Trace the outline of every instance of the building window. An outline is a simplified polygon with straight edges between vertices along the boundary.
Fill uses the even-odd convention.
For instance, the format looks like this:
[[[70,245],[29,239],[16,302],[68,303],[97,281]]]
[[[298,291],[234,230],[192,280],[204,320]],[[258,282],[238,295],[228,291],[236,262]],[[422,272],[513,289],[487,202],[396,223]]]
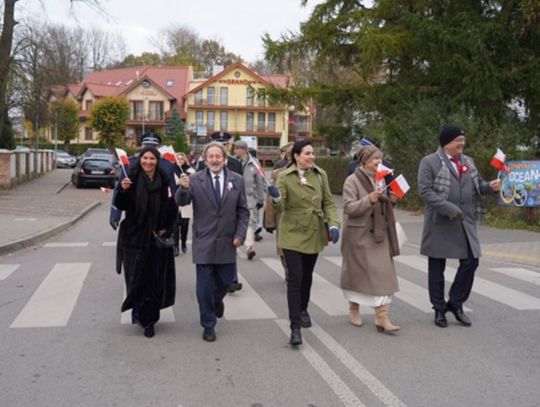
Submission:
[[[214,111],[211,111],[207,112],[207,127],[209,131],[213,131],[215,128],[215,113]]]
[[[259,89],[258,94],[258,106],[263,107],[266,105],[266,93],[265,89]]]
[[[92,128],[86,127],[85,126],[84,133],[84,137],[85,141],[89,141],[93,140],[93,135]]]
[[[150,101],[149,104],[149,116],[150,120],[163,120],[163,102],[159,101]]]
[[[220,104],[223,105],[227,105],[228,103],[228,88],[226,87],[221,87],[220,90]]]
[[[90,111],[92,110],[92,106],[93,102],[92,100],[86,100],[85,103],[85,109],[86,111]]]
[[[275,132],[276,130],[276,114],[275,112],[272,112],[268,113],[268,131],[272,131]]]
[[[247,112],[246,115],[246,131],[253,131],[254,129],[254,113],[252,112]]]
[[[201,104],[203,100],[202,94],[202,90],[200,90],[195,93],[195,104]]]
[[[257,130],[260,131],[265,131],[265,113],[263,112],[259,112],[257,116]]]
[[[173,87],[173,82],[174,84],[173,80],[167,80],[166,85],[168,87]]]
[[[228,130],[228,112],[224,111],[220,112],[220,129],[221,131],[225,131]]]
[[[247,94],[246,95],[246,105],[249,106],[253,106],[254,104],[254,90],[252,87],[248,87],[246,90]]]
[[[201,111],[196,111],[196,127],[203,126],[203,112]]]
[[[309,121],[307,116],[296,116],[297,131],[300,132],[308,132],[310,131],[309,126]]]
[[[131,101],[130,104],[130,120],[140,120],[142,119],[143,109],[143,101]]]
[[[277,138],[268,138],[260,137],[257,139],[257,143],[258,147],[279,147],[279,145],[280,139],[276,137]]]
[[[207,90],[207,101],[209,105],[215,105],[215,87],[208,87]]]

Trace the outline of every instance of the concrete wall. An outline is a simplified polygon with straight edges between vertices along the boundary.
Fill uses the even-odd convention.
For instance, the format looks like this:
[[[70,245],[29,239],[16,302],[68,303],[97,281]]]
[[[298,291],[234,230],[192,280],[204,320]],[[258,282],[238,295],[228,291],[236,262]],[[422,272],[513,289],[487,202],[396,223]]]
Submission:
[[[50,150],[38,150],[37,163],[38,172],[34,171],[34,161],[35,151],[20,151],[0,150],[0,189],[10,189],[19,184],[27,181],[41,175],[54,169],[54,151]]]

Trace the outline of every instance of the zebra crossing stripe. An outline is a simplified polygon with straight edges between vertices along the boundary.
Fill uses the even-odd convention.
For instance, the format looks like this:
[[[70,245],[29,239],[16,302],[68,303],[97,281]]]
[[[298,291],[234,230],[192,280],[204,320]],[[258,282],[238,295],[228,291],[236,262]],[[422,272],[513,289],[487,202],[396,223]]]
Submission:
[[[540,309],[540,299],[513,289],[508,288],[499,284],[489,281],[479,277],[475,277],[474,284],[471,291],[518,310],[536,310]],[[418,256],[410,255],[402,255],[395,258],[396,261],[423,272],[427,274],[427,259]],[[449,282],[453,282],[457,269],[447,266],[445,272],[445,280]]]
[[[540,286],[540,273],[531,271],[527,269],[521,268],[491,268],[491,270],[529,283]]]
[[[266,303],[249,284],[242,275],[238,273],[239,282],[243,284],[242,290],[231,295],[227,295],[224,300],[225,308],[224,319],[229,320],[266,319],[274,319],[278,317]]]
[[[66,326],[75,306],[80,292],[91,265],[91,263],[57,263],[46,277],[14,321],[10,328],[49,327],[62,327]]]
[[[160,310],[160,316],[159,323],[168,323],[175,322],[175,318],[173,308],[172,306],[165,308]],[[121,313],[121,324],[131,324],[131,309]],[[122,303],[126,296],[126,288],[124,283],[123,298]]]
[[[320,308],[326,313],[333,316],[344,315],[348,315],[348,305],[340,288],[337,287],[316,273],[313,273],[313,280],[310,297],[310,301]],[[284,278],[284,272],[280,261],[275,258],[261,258],[262,262],[275,272],[282,278]]]
[[[19,266],[18,264],[0,264],[0,280],[5,280],[10,274],[16,270]]]
[[[51,242],[43,245],[43,247],[48,248],[62,248],[81,247],[87,247],[89,243],[87,242]]]
[[[299,351],[334,392],[346,407],[365,407],[365,405],[347,385],[332,369],[304,338],[303,340],[303,344],[298,347]],[[285,334],[289,335],[289,322],[283,319],[276,319],[275,321]]]

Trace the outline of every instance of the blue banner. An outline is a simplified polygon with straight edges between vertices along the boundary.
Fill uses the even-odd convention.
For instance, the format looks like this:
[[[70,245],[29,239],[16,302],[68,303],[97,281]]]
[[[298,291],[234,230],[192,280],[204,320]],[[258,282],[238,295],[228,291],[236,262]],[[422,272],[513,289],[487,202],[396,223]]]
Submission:
[[[505,163],[507,169],[500,174],[502,183],[499,200],[499,205],[525,207],[540,207],[540,161],[510,161]]]

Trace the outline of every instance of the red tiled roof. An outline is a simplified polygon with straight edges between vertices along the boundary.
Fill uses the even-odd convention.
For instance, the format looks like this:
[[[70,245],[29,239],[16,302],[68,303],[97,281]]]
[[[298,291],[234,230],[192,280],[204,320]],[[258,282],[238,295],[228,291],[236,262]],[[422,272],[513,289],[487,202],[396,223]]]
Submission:
[[[284,88],[288,88],[291,84],[291,76],[282,74],[270,74],[268,75],[260,75],[260,77],[264,79],[267,82],[277,87]]]
[[[67,87],[69,92],[71,92],[74,97],[76,97],[80,91],[83,85],[82,84],[68,84]]]
[[[85,82],[83,87],[82,87],[78,96],[81,97],[86,88],[96,97],[116,96],[122,93],[128,86],[116,86],[97,83],[93,83]]]

